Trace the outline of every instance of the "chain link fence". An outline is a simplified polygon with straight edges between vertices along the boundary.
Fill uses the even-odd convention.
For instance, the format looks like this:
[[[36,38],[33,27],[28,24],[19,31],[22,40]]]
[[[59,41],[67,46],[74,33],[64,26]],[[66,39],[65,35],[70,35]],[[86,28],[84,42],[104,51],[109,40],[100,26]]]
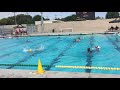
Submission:
[[[7,34],[7,35],[11,35],[11,31],[15,29],[13,27],[17,26],[15,25],[1,25],[0,28],[0,35]],[[29,34],[31,34],[38,31],[37,28],[37,26],[33,24],[27,24],[29,25],[24,24],[23,26],[25,26],[28,33]]]

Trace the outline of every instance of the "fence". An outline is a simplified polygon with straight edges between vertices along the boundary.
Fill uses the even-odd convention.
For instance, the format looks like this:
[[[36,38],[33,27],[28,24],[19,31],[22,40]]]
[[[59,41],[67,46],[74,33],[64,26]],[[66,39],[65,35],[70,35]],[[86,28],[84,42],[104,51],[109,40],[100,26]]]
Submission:
[[[9,28],[4,25],[0,26],[0,35],[4,34],[3,33],[7,34],[11,34],[11,32],[12,28],[10,26]]]
[[[13,30],[13,27],[17,26],[15,25],[1,25],[0,28],[0,35],[4,34],[3,33],[7,34],[11,34],[11,30]],[[27,32],[31,34],[32,33],[37,32],[37,26],[33,24],[27,24],[29,25],[24,24],[26,25],[22,25],[25,26],[27,29],[26,28]]]
[[[27,32],[30,34],[36,32],[37,32],[37,26],[33,24],[29,24],[31,25],[27,25]]]

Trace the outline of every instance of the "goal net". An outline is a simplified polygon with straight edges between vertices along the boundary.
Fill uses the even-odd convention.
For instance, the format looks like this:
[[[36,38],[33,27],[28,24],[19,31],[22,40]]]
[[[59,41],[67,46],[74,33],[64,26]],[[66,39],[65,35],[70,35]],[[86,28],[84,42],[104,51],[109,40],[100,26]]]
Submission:
[[[61,32],[73,32],[73,28],[61,28]]]

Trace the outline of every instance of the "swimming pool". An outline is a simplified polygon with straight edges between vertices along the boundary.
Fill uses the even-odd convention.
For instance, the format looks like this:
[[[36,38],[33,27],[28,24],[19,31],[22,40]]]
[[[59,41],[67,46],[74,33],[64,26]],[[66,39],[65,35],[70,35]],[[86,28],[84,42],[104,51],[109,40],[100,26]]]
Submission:
[[[120,66],[120,42],[116,42],[115,39],[116,36],[113,34],[93,34],[91,35],[79,35],[59,36],[43,36],[25,37],[4,39],[0,39],[0,64],[33,64],[37,65],[39,57],[40,59],[42,64],[45,65],[50,65],[50,67],[43,67],[43,69],[52,71],[56,71],[75,72],[80,72],[95,73],[114,74],[120,74],[120,71],[110,70],[102,70],[88,69],[62,68],[58,68],[52,67],[56,65],[76,66],[88,66],[93,67],[91,66],[100,67],[114,67],[119,68]],[[13,69],[21,69],[25,70],[27,69],[32,70],[36,70],[37,68],[38,67],[14,66],[0,66],[0,68]],[[102,48],[101,49],[99,52],[94,52],[91,54],[87,52],[87,48],[95,46],[98,45]],[[79,42],[75,42],[73,41],[79,37],[83,39]],[[32,52],[27,52],[23,51],[26,49],[30,49],[35,50],[35,51]],[[43,48],[39,51],[37,51],[36,52],[36,48],[42,47]],[[30,42],[25,42],[28,40]],[[118,37],[119,39],[120,41],[120,37]]]

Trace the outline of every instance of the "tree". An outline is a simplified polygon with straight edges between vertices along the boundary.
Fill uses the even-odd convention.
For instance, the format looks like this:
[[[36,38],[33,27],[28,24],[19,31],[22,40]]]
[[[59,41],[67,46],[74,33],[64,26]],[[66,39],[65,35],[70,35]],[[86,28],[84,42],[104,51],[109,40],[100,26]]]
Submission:
[[[97,16],[96,19],[101,19],[101,17]]]
[[[104,19],[104,17],[101,17],[101,19]]]
[[[40,15],[36,15],[33,17],[33,21],[35,24],[35,21],[41,21],[41,16]],[[48,18],[44,18],[43,16],[43,20],[51,20]]]
[[[32,20],[32,16],[28,15],[20,14],[16,16],[17,25],[18,24],[32,24],[33,23]]]
[[[8,25],[14,25],[15,23],[14,15],[13,17],[9,17],[7,18],[8,20]]]
[[[106,15],[106,19],[117,18],[119,17],[119,12],[107,12]]]
[[[39,15],[35,15],[33,18],[34,23],[36,21],[40,21],[41,20],[41,16]]]
[[[77,16],[73,14],[73,15],[65,17],[66,18],[62,18],[62,21],[76,21],[77,17]]]
[[[37,21],[40,21],[41,20],[41,16],[39,15],[37,15],[32,18],[33,17],[29,15],[19,14],[20,15],[16,15],[16,20],[17,24],[34,24],[36,20]],[[0,21],[0,25],[14,25],[15,23],[15,17],[13,16],[10,17],[1,19]],[[48,20],[50,19],[48,18],[45,19],[43,16],[43,20]]]
[[[55,20],[62,20],[60,18],[56,18]]]
[[[51,20],[49,18],[45,18],[44,20]]]
[[[7,20],[8,22],[7,18],[4,18],[0,20],[0,25],[7,25]]]
[[[28,15],[20,14],[16,16],[16,20],[17,24],[33,24],[32,17],[33,16]],[[12,17],[4,18],[0,20],[0,25],[14,25],[15,23],[15,17],[13,15]]]

